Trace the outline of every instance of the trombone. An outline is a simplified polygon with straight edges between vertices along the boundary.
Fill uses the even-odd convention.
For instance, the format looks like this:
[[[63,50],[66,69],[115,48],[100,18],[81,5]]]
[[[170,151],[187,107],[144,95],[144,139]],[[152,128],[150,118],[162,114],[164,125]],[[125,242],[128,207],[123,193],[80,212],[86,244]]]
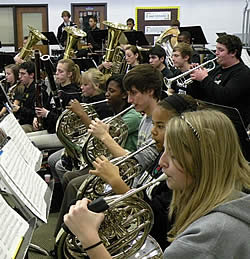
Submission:
[[[172,78],[168,78],[164,77],[163,79],[165,86],[169,89],[171,89],[171,86],[173,82],[178,81],[178,84],[181,86],[186,88],[187,86],[188,85],[192,83],[193,81],[191,78],[185,79],[185,75],[186,76],[190,74],[197,69],[201,68],[202,67],[206,66],[206,65],[211,63],[212,65],[212,67],[207,69],[207,72],[209,72],[213,70],[216,66],[216,65],[215,61],[219,58],[217,57],[214,58],[203,63],[181,74],[177,76]]]

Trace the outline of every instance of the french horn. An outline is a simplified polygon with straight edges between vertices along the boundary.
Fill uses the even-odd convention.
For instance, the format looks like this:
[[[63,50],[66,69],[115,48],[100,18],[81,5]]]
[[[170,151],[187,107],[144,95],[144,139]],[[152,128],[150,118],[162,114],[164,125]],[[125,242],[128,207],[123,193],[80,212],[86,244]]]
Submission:
[[[77,169],[86,167],[87,165],[92,166],[92,162],[96,159],[97,156],[104,155],[111,159],[112,156],[106,146],[99,140],[93,136],[89,134],[86,127],[82,122],[78,116],[71,111],[67,109],[62,113],[58,119],[56,129],[57,135],[60,140],[63,144],[65,148],[67,155],[72,159],[74,167]],[[134,107],[132,104],[131,106],[124,110],[120,113],[110,118],[107,118],[102,121],[110,124],[110,128],[109,133],[119,145],[123,146],[127,138],[128,134],[128,130],[127,126],[121,117],[125,112]],[[93,119],[98,117],[96,112],[93,106],[101,102],[106,102],[107,100],[102,101],[89,104],[82,104],[83,109],[87,112],[89,118],[93,120]]]
[[[135,178],[140,175],[141,171],[141,167],[137,161],[133,157],[137,154],[149,147],[155,144],[155,141],[152,141],[136,151],[131,153],[125,156],[112,159],[111,162],[115,165],[119,167],[120,175],[122,179],[128,186],[132,187]],[[91,200],[97,199],[99,197],[109,196],[114,194],[112,190],[111,186],[106,183],[99,177],[94,175],[90,175],[90,176],[86,178],[80,187],[77,193],[77,199],[82,199],[83,197],[87,198]]]
[[[113,258],[119,259],[146,258],[156,258],[160,259],[163,258],[163,252],[155,240],[155,246],[151,244],[153,248],[151,248],[149,252],[146,248],[146,253],[138,253],[138,251],[142,249],[143,245],[150,241],[150,237],[148,238],[153,222],[153,212],[150,206],[143,200],[135,195],[156,182],[166,180],[166,176],[165,174],[139,188],[131,190],[125,194],[102,198],[101,202],[106,204],[104,211],[105,217],[99,229],[99,235],[105,246]],[[55,246],[58,259],[67,258],[67,259],[78,258],[87,258],[86,254],[79,241],[72,233],[68,233],[63,229],[61,229],[56,238],[56,244]],[[98,212],[103,211],[104,210],[92,210]]]

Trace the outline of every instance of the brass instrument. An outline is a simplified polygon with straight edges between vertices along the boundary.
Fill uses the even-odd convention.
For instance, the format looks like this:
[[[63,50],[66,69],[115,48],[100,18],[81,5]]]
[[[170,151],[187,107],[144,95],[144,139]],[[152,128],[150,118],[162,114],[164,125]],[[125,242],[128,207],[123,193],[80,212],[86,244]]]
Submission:
[[[29,31],[29,35],[26,43],[23,47],[18,55],[19,58],[26,61],[32,54],[33,53],[32,48],[35,44],[41,40],[47,40],[47,38],[41,33],[36,29],[31,26],[28,25]]]
[[[88,165],[92,165],[92,163],[96,158],[97,156],[104,155],[110,158],[112,157],[106,146],[99,140],[88,133],[86,128],[78,116],[69,110],[65,110],[58,119],[56,129],[58,137],[65,147],[67,155],[69,155],[73,161],[75,168],[83,168]],[[103,122],[110,123],[110,134],[119,145],[123,145],[127,139],[128,131],[127,126],[120,116],[128,110],[135,106],[131,106],[124,110],[120,113],[110,118],[103,119]],[[106,102],[107,100],[102,101],[89,104],[82,104],[83,108],[87,113],[89,118],[93,119],[97,117],[96,111],[93,107],[93,105],[103,102]]]
[[[65,50],[63,59],[73,58],[75,55],[73,47],[74,47],[78,40],[83,38],[87,36],[86,32],[85,32],[80,29],[73,26],[68,26],[63,29],[67,32],[67,38]]]
[[[173,82],[178,81],[178,85],[182,87],[188,87],[186,86],[190,84],[194,81],[191,78],[185,79],[185,75],[186,76],[190,74],[197,69],[198,69],[207,65],[210,64],[213,66],[209,68],[208,67],[207,72],[208,72],[212,71],[216,66],[216,65],[215,61],[219,58],[217,57],[214,58],[203,63],[181,74],[177,76],[172,78],[168,78],[164,77],[163,79],[165,86],[169,89],[171,89],[171,86]]]
[[[119,40],[120,37],[123,31],[128,30],[128,27],[124,24],[105,21],[102,23],[108,27],[108,39],[104,61],[108,62],[112,62],[113,64],[111,71],[105,69],[104,73],[107,74],[124,73],[126,67],[125,62],[125,54],[124,50],[120,47],[118,46]]]
[[[169,66],[170,67],[174,67],[174,64],[172,59],[172,55],[173,49],[178,42],[177,43],[177,38],[180,33],[179,29],[176,27],[172,27],[161,33],[161,34],[157,39],[155,44],[156,44],[160,46],[165,50],[166,54],[167,63]]]
[[[153,139],[151,142],[132,153],[130,153],[122,157],[115,158],[110,161],[115,165],[120,167],[119,168],[120,175],[123,180],[128,186],[132,187],[135,178],[140,175],[141,171],[141,167],[135,159],[133,159],[134,156],[147,148],[155,144]],[[106,183],[99,177],[91,174],[88,178],[86,178],[80,187],[77,194],[77,199],[80,199],[84,197],[91,200],[95,199],[99,197],[109,196],[114,194],[111,187]]]
[[[163,258],[163,253],[159,246],[156,246],[153,251],[147,252],[148,256],[142,255],[142,257],[134,256],[139,250],[141,251],[143,245],[147,239],[153,223],[153,213],[151,207],[146,202],[135,195],[151,185],[157,182],[166,180],[166,175],[164,174],[158,178],[148,183],[137,189],[133,189],[122,195],[117,195],[100,199],[105,205],[101,210],[97,209],[90,204],[89,209],[98,212],[104,211],[105,217],[99,229],[99,235],[105,246],[113,258],[119,259],[140,258]],[[74,235],[66,233],[64,229],[61,229],[56,238],[56,245],[57,257],[58,259],[65,258],[69,259],[72,258],[86,258],[86,254],[80,243]],[[97,203],[98,199],[94,202]]]

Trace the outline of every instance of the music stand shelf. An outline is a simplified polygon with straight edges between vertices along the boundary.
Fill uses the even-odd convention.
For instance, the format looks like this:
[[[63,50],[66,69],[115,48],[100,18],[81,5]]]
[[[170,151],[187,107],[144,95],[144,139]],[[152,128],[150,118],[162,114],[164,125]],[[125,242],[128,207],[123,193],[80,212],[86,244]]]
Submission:
[[[207,40],[206,39],[202,29],[201,26],[190,26],[188,27],[181,27],[179,28],[180,32],[187,31],[191,34],[192,44],[203,45],[208,44]]]
[[[45,45],[60,45],[57,38],[56,37],[54,33],[55,32],[42,32],[42,34],[49,40],[42,40],[44,46]]]
[[[126,36],[129,43],[129,44],[137,46],[148,46],[149,44],[148,40],[147,40],[143,31],[124,31],[125,36]]]

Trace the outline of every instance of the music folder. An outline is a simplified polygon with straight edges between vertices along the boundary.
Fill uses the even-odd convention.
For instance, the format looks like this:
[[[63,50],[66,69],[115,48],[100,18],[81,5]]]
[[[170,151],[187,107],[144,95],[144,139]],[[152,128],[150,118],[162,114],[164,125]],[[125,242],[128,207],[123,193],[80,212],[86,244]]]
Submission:
[[[235,108],[221,105],[203,101],[209,108],[217,110],[222,112],[229,117],[232,122],[233,123],[239,137],[240,144],[242,149],[242,152],[246,160],[250,162],[250,140],[245,126],[241,116],[238,110]]]
[[[91,58],[75,58],[77,59],[72,59],[75,63],[76,64],[80,67],[80,71],[86,71],[90,68],[97,68],[96,62]]]
[[[191,34],[192,44],[196,44],[203,45],[208,44],[208,43],[206,39],[202,29],[201,26],[191,26],[187,27],[181,27],[179,28],[180,32],[187,31]]]
[[[108,30],[106,29],[102,30],[98,30],[92,31],[88,31],[88,35],[89,33],[90,35],[96,43],[100,43],[100,44],[105,42],[108,36]]]
[[[129,43],[129,44],[137,46],[148,46],[149,44],[148,40],[147,40],[143,31],[124,31],[125,36],[126,36]]]
[[[42,32],[42,34],[48,39],[46,40],[42,40],[44,46],[45,45],[59,45],[58,39],[56,37],[54,33],[55,32]]]

